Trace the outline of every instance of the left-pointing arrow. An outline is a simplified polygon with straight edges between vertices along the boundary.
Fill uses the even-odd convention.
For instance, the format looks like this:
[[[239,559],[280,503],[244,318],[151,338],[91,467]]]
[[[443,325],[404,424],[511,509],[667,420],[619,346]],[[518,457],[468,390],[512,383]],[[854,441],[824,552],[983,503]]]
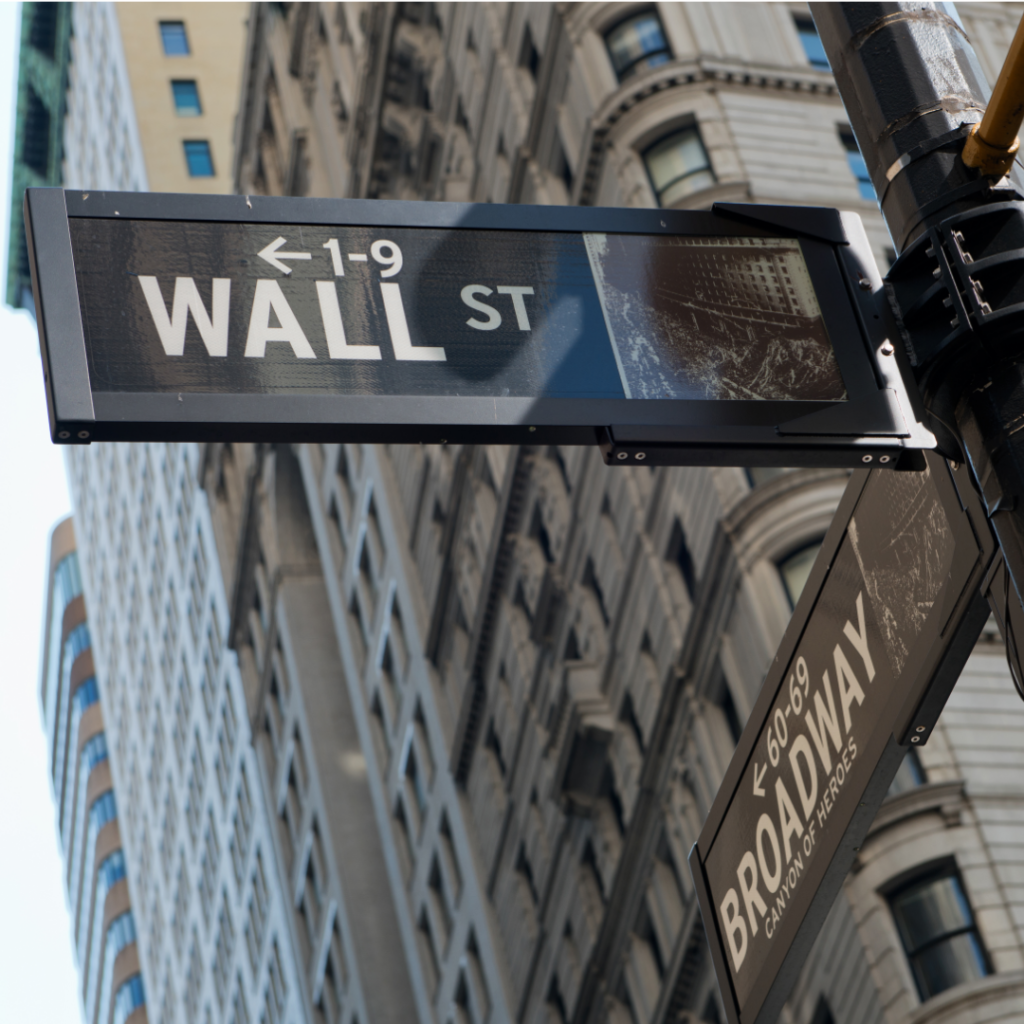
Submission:
[[[767,771],[767,763],[758,774],[758,766],[755,760],[754,769],[753,796],[765,796],[765,791],[761,783]]]
[[[311,260],[311,253],[293,252],[286,252],[278,251],[282,245],[287,242],[283,236],[276,239],[256,254],[285,275],[291,274],[291,268],[280,262],[285,259],[294,260]]]

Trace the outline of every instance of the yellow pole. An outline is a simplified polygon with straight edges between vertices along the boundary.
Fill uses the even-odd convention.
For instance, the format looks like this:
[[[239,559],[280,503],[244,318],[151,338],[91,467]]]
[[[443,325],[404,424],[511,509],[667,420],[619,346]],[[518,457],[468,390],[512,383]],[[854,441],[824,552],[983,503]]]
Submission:
[[[1010,47],[982,121],[973,127],[962,152],[962,160],[967,166],[978,168],[983,174],[994,177],[1002,177],[1010,170],[1020,145],[1017,133],[1024,118],[1024,18],[1021,19]]]

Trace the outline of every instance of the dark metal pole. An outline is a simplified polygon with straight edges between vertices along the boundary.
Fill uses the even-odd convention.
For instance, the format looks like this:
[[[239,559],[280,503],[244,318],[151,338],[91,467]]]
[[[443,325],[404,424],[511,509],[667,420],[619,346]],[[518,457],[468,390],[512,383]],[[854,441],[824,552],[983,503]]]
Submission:
[[[950,5],[937,3],[817,3],[809,4],[899,257],[885,284],[918,383],[929,422],[948,458],[969,460],[1019,598],[1024,594],[1024,202],[1024,186],[1016,170],[1000,180],[964,163],[961,154],[966,136],[985,112],[990,92],[972,47]]]

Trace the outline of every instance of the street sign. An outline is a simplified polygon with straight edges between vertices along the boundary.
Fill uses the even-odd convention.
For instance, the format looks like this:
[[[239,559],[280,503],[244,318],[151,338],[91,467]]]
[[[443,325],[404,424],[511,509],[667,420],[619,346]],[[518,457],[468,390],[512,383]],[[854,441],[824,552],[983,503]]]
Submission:
[[[880,285],[858,218],[828,209],[718,205],[712,213],[370,201],[71,192],[31,188],[26,195],[26,217],[53,437],[64,444],[104,440],[296,440],[390,442],[601,443],[610,462],[893,466],[907,449],[932,447],[935,441],[917,422],[898,367],[904,356],[887,343],[875,301]]]
[[[967,472],[928,452],[924,472],[893,473],[859,470],[851,479],[704,826],[689,860],[729,1024],[768,1024],[776,1019],[907,749],[926,741],[989,614],[982,586],[995,568],[995,542]]]

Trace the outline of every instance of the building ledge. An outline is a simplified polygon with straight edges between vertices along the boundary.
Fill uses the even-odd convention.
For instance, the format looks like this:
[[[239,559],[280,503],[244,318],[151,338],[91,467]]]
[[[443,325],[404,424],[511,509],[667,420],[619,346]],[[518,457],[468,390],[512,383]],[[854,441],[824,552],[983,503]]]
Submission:
[[[888,799],[883,804],[869,830],[868,839],[899,823],[924,814],[937,813],[943,818],[947,827],[958,827],[961,823],[961,813],[967,804],[964,780],[955,780],[950,782],[927,783]]]
[[[1024,970],[992,975],[973,982],[957,986],[927,1001],[906,1017],[906,1024],[982,1024],[1001,1022],[1016,1017],[1024,1003]]]

